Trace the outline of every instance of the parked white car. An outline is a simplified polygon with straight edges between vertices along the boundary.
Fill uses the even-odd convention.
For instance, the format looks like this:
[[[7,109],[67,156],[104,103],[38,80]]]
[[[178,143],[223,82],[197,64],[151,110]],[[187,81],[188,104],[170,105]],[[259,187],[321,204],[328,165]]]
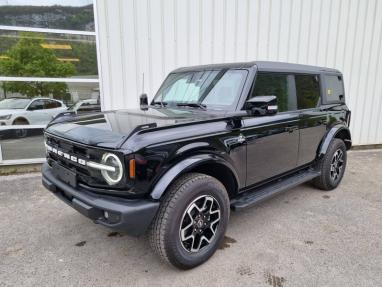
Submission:
[[[54,116],[66,110],[67,108],[63,102],[56,100],[48,98],[35,98],[31,99],[25,98],[8,98],[0,101],[0,126],[9,125],[42,125],[46,124],[50,122]]]

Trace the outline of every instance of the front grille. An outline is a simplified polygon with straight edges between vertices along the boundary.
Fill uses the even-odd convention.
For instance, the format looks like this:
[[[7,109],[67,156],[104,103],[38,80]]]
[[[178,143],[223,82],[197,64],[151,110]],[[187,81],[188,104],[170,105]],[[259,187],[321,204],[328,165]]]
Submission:
[[[45,137],[46,144],[50,147],[57,150],[55,152],[47,150],[47,161],[51,166],[53,161],[71,170],[77,174],[78,181],[94,187],[102,187],[106,185],[99,171],[87,167],[87,166],[80,163],[79,164],[80,160],[100,162],[101,158],[103,152],[97,149],[92,149],[87,146],[83,145],[67,140],[49,135],[46,134]],[[64,157],[63,154],[67,154],[76,158],[76,162],[69,158]],[[59,152],[62,154],[60,155],[56,152]]]

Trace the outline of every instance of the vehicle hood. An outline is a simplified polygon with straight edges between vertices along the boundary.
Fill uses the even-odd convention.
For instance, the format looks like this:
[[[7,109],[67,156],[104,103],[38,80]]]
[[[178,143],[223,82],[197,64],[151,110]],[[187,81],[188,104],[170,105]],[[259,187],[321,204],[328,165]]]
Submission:
[[[18,113],[25,111],[22,109],[0,109],[0,116],[4,115],[15,114],[20,114]]]
[[[225,117],[225,112],[214,111],[214,112],[191,109],[151,108],[147,111],[135,110],[120,110],[89,114],[80,116],[72,114],[56,118],[46,127],[46,133],[84,144],[105,148],[110,148],[115,149],[121,147],[124,142],[133,134],[141,130],[162,128],[168,126],[191,123],[192,122],[210,120]]]

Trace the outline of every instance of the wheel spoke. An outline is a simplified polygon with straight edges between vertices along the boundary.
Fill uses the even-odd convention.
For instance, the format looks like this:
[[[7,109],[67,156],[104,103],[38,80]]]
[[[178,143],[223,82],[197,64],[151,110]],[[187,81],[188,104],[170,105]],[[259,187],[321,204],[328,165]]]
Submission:
[[[185,227],[181,229],[181,239],[184,241],[189,239],[192,235],[192,234],[186,237],[186,235],[185,235],[188,230],[188,229],[193,227],[193,221],[191,221],[190,224]]]
[[[333,155],[330,166],[330,176],[333,181],[335,181],[339,179],[341,175],[344,163],[344,153],[341,149],[337,149]]]
[[[218,201],[213,196],[207,195],[203,195],[192,201],[187,208],[182,218],[179,235],[183,248],[189,252],[197,252],[210,244],[214,238],[218,229],[221,215],[220,207]]]

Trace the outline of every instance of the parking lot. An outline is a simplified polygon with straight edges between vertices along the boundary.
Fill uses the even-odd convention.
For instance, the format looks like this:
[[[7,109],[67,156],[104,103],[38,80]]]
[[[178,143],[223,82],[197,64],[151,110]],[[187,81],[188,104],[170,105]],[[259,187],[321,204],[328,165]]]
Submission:
[[[348,168],[342,183],[338,189],[332,192],[323,192],[306,185],[295,188],[254,208],[238,213],[232,213],[225,242],[211,259],[203,265],[190,271],[180,271],[162,263],[150,250],[145,237],[137,238],[114,232],[93,223],[57,199],[42,187],[39,173],[0,177],[0,286],[219,286],[382,286],[382,150],[358,151],[349,153]]]

